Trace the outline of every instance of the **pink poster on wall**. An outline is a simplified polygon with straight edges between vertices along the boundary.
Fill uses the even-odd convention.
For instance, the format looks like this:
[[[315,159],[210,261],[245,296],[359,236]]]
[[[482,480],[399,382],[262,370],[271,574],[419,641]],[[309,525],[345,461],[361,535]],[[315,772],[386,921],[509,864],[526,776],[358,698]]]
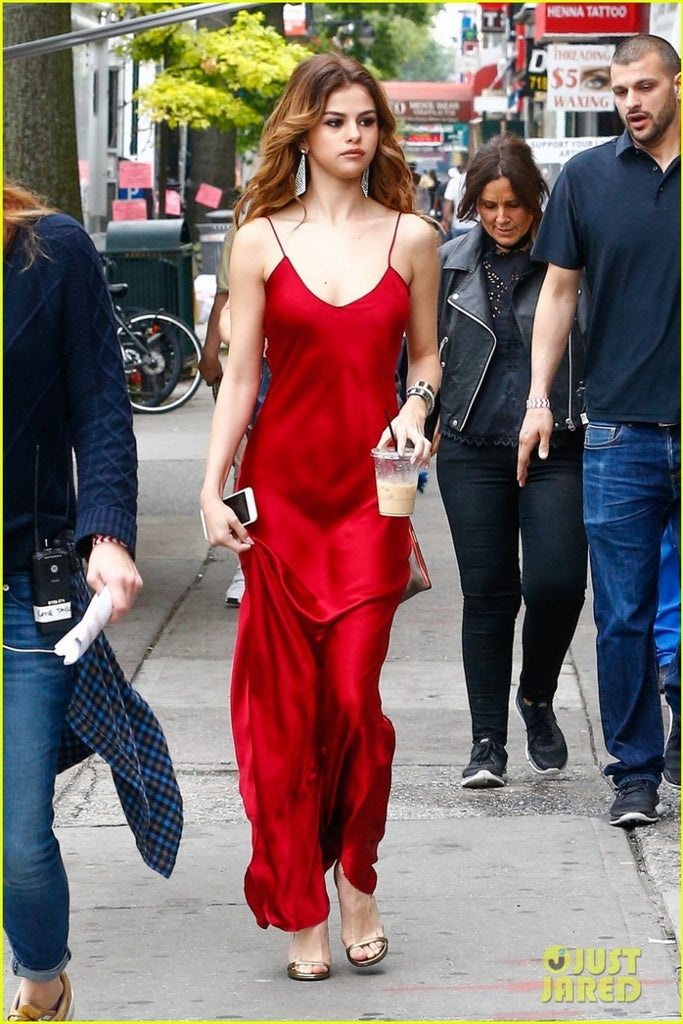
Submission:
[[[112,219],[116,221],[147,220],[147,202],[143,199],[135,199],[133,200],[114,200],[112,203]]]
[[[147,163],[130,161],[120,161],[118,167],[119,187],[132,189],[145,188],[151,188],[153,183],[152,168],[151,163]]]
[[[176,216],[181,216],[181,202],[180,195],[177,191],[171,190],[166,190],[166,201],[165,206],[166,210],[166,214]]]
[[[195,197],[196,202],[213,209],[217,209],[220,205],[222,198],[223,190],[217,187],[205,183],[201,183],[198,188]]]

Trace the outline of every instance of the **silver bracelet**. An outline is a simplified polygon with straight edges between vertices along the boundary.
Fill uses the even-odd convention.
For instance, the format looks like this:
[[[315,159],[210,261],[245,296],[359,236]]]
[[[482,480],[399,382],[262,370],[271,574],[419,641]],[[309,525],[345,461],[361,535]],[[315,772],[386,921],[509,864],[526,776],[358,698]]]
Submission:
[[[541,408],[550,410],[551,406],[549,398],[528,398],[526,401],[526,410],[532,409]]]
[[[427,407],[427,417],[431,414],[435,406],[435,392],[431,385],[425,381],[419,381],[407,388],[406,397],[417,396],[423,399]]]

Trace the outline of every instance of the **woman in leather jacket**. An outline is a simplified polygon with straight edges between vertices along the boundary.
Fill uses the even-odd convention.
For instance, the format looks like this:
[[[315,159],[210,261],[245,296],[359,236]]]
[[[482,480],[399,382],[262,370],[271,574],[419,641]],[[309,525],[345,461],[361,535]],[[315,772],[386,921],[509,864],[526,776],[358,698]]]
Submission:
[[[547,266],[533,260],[531,249],[548,189],[525,141],[514,135],[501,135],[481,148],[470,163],[458,217],[480,221],[469,233],[441,246],[441,281],[439,301],[440,356],[443,369],[437,475],[457,558],[464,599],[462,629],[463,658],[472,724],[473,750],[461,782],[464,788],[500,787],[506,783],[508,717],[515,623],[523,598],[522,669],[515,704],[527,730],[526,756],[534,771],[556,777],[568,762],[567,746],[552,709],[559,674],[585,598],[587,549],[582,516],[582,435],[580,406],[583,340],[577,323],[550,400],[555,422],[552,460],[533,460],[526,486],[520,490],[516,478],[517,443],[530,381],[530,344],[535,307]]]

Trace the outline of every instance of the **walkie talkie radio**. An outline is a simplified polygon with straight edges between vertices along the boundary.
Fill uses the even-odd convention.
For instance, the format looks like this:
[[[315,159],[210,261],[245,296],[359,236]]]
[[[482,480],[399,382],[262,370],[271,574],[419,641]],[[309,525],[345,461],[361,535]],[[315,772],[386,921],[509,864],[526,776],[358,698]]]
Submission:
[[[71,598],[71,556],[67,547],[58,543],[52,544],[46,539],[40,544],[38,524],[38,478],[39,446],[36,445],[34,484],[34,523],[35,549],[31,563],[31,573],[34,620],[41,633],[63,632],[65,625],[72,619]]]

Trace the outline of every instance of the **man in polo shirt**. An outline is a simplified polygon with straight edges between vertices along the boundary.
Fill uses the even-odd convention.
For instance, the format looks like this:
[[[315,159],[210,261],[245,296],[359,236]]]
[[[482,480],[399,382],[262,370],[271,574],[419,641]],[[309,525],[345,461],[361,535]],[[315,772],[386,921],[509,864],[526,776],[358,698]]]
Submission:
[[[590,549],[597,641],[599,697],[605,745],[615,760],[605,768],[618,790],[609,814],[611,825],[632,826],[657,821],[660,775],[680,788],[680,648],[667,687],[671,724],[665,750],[659,694],[653,628],[657,607],[659,554],[663,530],[671,521],[680,553],[680,58],[668,41],[645,33],[622,41],[614,52],[610,72],[616,108],[626,128],[621,136],[569,160],[554,188],[532,254],[549,264],[534,320],[530,394],[520,435],[518,479],[523,487],[530,457],[548,458],[553,421],[548,398],[575,311],[580,275],[584,268],[592,300],[585,369],[584,516]]]

